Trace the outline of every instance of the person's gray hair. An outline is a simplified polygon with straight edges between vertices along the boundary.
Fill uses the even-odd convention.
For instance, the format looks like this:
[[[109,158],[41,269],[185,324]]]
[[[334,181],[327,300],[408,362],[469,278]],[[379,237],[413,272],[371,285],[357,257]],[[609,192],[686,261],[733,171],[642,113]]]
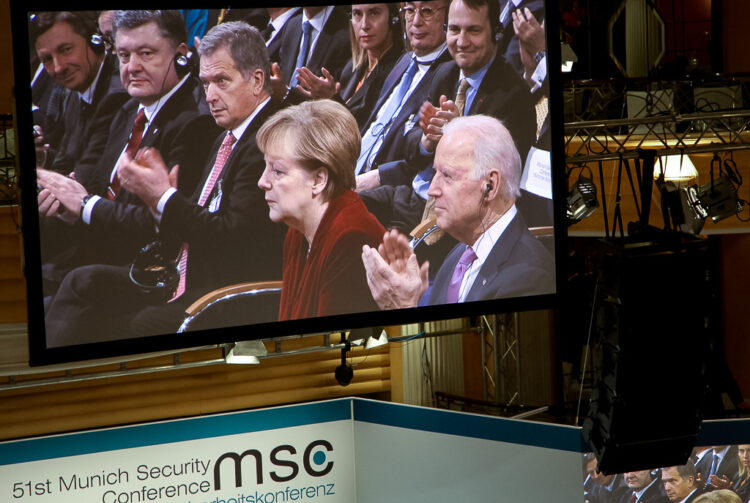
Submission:
[[[213,27],[204,35],[198,48],[198,53],[201,57],[212,54],[217,50],[226,49],[232,57],[236,67],[240,72],[245,80],[249,79],[251,74],[258,68],[264,73],[264,88],[269,94],[271,90],[270,77],[270,63],[265,41],[257,29],[242,21],[235,21],[220,24]]]
[[[692,477],[694,485],[696,484],[697,480],[697,472],[696,468],[694,464],[690,462],[684,465],[678,465],[671,467],[664,467],[667,468],[675,468],[679,476],[685,481],[688,477]]]
[[[479,180],[487,177],[491,169],[495,168],[499,170],[502,182],[500,189],[500,196],[507,200],[513,200],[520,196],[520,183],[522,171],[521,159],[510,131],[496,118],[484,115],[471,115],[456,118],[443,126],[443,136],[462,132],[469,133],[474,141],[473,164],[473,178]]]

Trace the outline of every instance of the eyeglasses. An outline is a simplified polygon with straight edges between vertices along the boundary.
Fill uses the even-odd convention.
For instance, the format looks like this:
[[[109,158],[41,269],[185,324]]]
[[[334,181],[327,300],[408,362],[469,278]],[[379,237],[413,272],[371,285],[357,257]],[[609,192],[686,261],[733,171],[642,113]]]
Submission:
[[[418,11],[421,18],[425,21],[429,21],[435,16],[438,11],[445,9],[445,6],[436,8],[428,7],[422,7],[418,8],[410,7],[404,7],[399,10],[404,16],[407,21],[412,21]]]

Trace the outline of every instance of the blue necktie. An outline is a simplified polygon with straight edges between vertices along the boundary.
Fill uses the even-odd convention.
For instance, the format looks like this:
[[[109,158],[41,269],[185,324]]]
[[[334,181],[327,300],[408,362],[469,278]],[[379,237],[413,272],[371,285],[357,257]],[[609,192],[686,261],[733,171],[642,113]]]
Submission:
[[[307,56],[310,47],[312,26],[309,21],[305,21],[302,25],[302,30],[303,30],[301,47],[299,52],[290,82],[289,87],[294,88],[297,86],[298,82],[296,69],[306,65]]]
[[[360,155],[358,159],[355,171],[355,176],[368,169],[371,163],[367,159],[373,159],[377,154],[377,150],[373,151],[378,144],[380,139],[387,133],[393,119],[401,108],[405,97],[411,85],[418,68],[417,59],[413,57],[411,62],[395,91],[395,94],[389,102],[385,111],[381,114],[379,122],[373,124],[367,131],[362,139],[362,143]]]
[[[708,483],[711,476],[716,474],[716,471],[718,467],[719,461],[719,455],[714,453],[711,469],[709,473],[709,476],[706,481]]]

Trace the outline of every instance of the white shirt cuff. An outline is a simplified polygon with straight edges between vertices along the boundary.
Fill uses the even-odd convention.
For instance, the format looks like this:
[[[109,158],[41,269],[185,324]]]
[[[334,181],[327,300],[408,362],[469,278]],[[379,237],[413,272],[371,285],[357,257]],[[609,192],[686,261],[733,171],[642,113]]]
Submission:
[[[86,203],[82,210],[81,217],[82,221],[89,226],[91,222],[91,213],[95,205],[101,198],[101,196],[93,195]]]
[[[160,224],[161,218],[163,214],[164,209],[167,203],[170,198],[177,190],[172,187],[166,190],[157,203],[156,210],[150,210],[155,219],[157,224]]]

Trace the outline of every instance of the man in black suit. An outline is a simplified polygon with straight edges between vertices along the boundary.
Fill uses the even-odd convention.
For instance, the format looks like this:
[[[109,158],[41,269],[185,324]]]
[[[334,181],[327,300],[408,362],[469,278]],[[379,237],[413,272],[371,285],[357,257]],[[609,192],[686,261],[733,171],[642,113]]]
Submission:
[[[159,150],[169,166],[180,165],[179,190],[191,194],[200,173],[193,165],[204,160],[218,132],[196,80],[186,71],[178,72],[179,64],[177,59],[186,53],[184,22],[178,11],[118,11],[114,19],[117,56],[120,63],[120,75],[123,85],[131,97],[117,112],[105,127],[94,127],[94,134],[87,139],[88,145],[74,169],[75,179],[38,169],[38,183],[43,189],[39,195],[39,210],[42,215],[59,217],[70,224],[63,255],[43,257],[44,275],[51,293],[65,274],[76,266],[94,263],[121,264],[130,262],[143,245],[153,239],[155,232],[152,216],[139,198],[121,188],[118,166],[129,149],[131,155],[140,147],[153,147]],[[107,107],[107,99],[100,106]]]
[[[738,449],[737,445],[729,446],[725,445],[713,446],[701,459],[697,464],[696,467],[701,479],[705,484],[704,491],[711,491],[717,489],[729,489],[737,481],[739,470],[739,465],[737,453]]]
[[[274,97],[290,104],[297,103],[305,99],[305,95],[298,90],[297,70],[304,67],[317,76],[339,80],[344,67],[351,56],[351,46],[349,31],[350,20],[343,8],[336,6],[307,6],[302,8],[302,16],[292,18],[287,24],[279,52],[279,64],[274,64],[272,68],[274,80],[272,81]]]
[[[298,18],[302,17],[302,10],[298,7],[291,8],[287,7],[278,7],[274,8],[266,8],[270,18],[268,25],[261,32],[265,39],[270,62],[279,62],[282,41],[290,26],[296,26],[299,22]]]
[[[500,0],[501,7],[499,18],[501,28],[500,31],[500,53],[503,54],[506,60],[516,71],[520,76],[524,71],[524,65],[521,58],[521,42],[514,28],[514,14],[520,11],[528,11],[536,19],[541,23],[545,18],[544,0]]]
[[[701,493],[697,485],[697,472],[692,462],[684,465],[661,468],[661,480],[668,499],[673,503],[690,503],[698,497]]]
[[[587,494],[585,501],[589,503],[618,503],[624,493],[628,492],[628,488],[623,479],[622,474],[613,474],[605,475],[597,470],[597,460],[593,453],[587,453],[584,457],[584,469],[588,475],[584,483],[584,488]]]
[[[127,267],[92,266],[74,271],[65,281],[49,312],[48,327],[55,327],[55,332],[47,335],[51,345],[65,345],[109,338],[122,338],[174,332],[182,320],[185,308],[205,293],[221,286],[244,281],[277,279],[281,277],[281,249],[286,228],[263,218],[267,210],[263,192],[256,185],[265,165],[264,158],[256,145],[255,134],[265,120],[277,110],[270,100],[269,63],[263,39],[257,30],[242,22],[230,22],[213,27],[200,42],[200,75],[214,120],[227,131],[217,139],[194,194],[189,198],[175,190],[169,171],[155,149],[146,150],[120,167],[124,188],[141,198],[151,211],[153,223],[158,225],[160,241],[175,244],[175,256],[181,269],[176,292],[167,299],[141,291],[129,281]],[[267,313],[244,313],[230,312],[221,317],[221,323],[227,325],[243,322],[271,321]],[[117,320],[117,328],[106,335],[96,330],[108,320]],[[259,247],[257,238],[264,241]]]
[[[460,242],[439,268],[428,298],[430,305],[552,293],[554,289],[554,263],[552,257],[538,240],[531,234],[515,206],[521,171],[520,158],[509,132],[497,119],[487,116],[472,116],[453,119],[446,127],[435,156],[435,172],[428,193],[435,201],[435,212],[438,227]],[[428,261],[420,267],[405,237],[392,229],[384,237],[383,245],[377,250],[364,246],[363,255],[369,285],[374,298],[382,309],[415,307],[428,288]],[[475,157],[475,152],[483,152],[480,158]]]
[[[637,471],[624,473],[624,478],[629,490],[623,496],[619,503],[668,503],[669,501],[659,478],[653,474],[650,470]]]
[[[453,60],[442,64],[436,71],[425,102],[419,111],[419,128],[414,128],[405,139],[402,161],[390,166],[393,175],[386,179],[380,176],[380,184],[393,185],[360,194],[368,207],[386,227],[395,227],[407,233],[421,221],[430,181],[433,174],[432,162],[436,146],[442,134],[442,126],[460,115],[486,114],[501,119],[513,136],[519,151],[525,154],[533,141],[534,129],[534,116],[528,89],[521,79],[497,53],[492,20],[497,18],[497,5],[494,1],[471,0],[452,0],[449,10],[447,29],[447,45]],[[460,101],[460,109],[455,101]]]
[[[527,153],[521,187],[523,193],[518,206],[531,226],[549,226],[554,224],[552,196],[551,151],[551,139],[549,109],[549,81],[547,73],[546,43],[544,25],[539,22],[529,8],[520,8],[512,11],[513,27],[516,35],[515,39],[520,51],[520,60],[523,65],[523,76],[529,87],[536,114],[536,129],[535,140]]]
[[[71,173],[74,164],[80,157],[92,133],[91,124],[95,115],[105,116],[107,122],[128,97],[120,81],[116,62],[113,56],[106,54],[104,43],[96,30],[93,14],[89,17],[84,13],[63,12],[44,12],[34,15],[30,24],[31,43],[46,73],[67,90],[62,99],[62,133],[59,140],[50,145],[50,149],[38,161],[40,166],[65,174]],[[100,109],[100,104],[109,97],[107,110]],[[43,137],[45,133],[43,126],[38,125],[35,129]]]

